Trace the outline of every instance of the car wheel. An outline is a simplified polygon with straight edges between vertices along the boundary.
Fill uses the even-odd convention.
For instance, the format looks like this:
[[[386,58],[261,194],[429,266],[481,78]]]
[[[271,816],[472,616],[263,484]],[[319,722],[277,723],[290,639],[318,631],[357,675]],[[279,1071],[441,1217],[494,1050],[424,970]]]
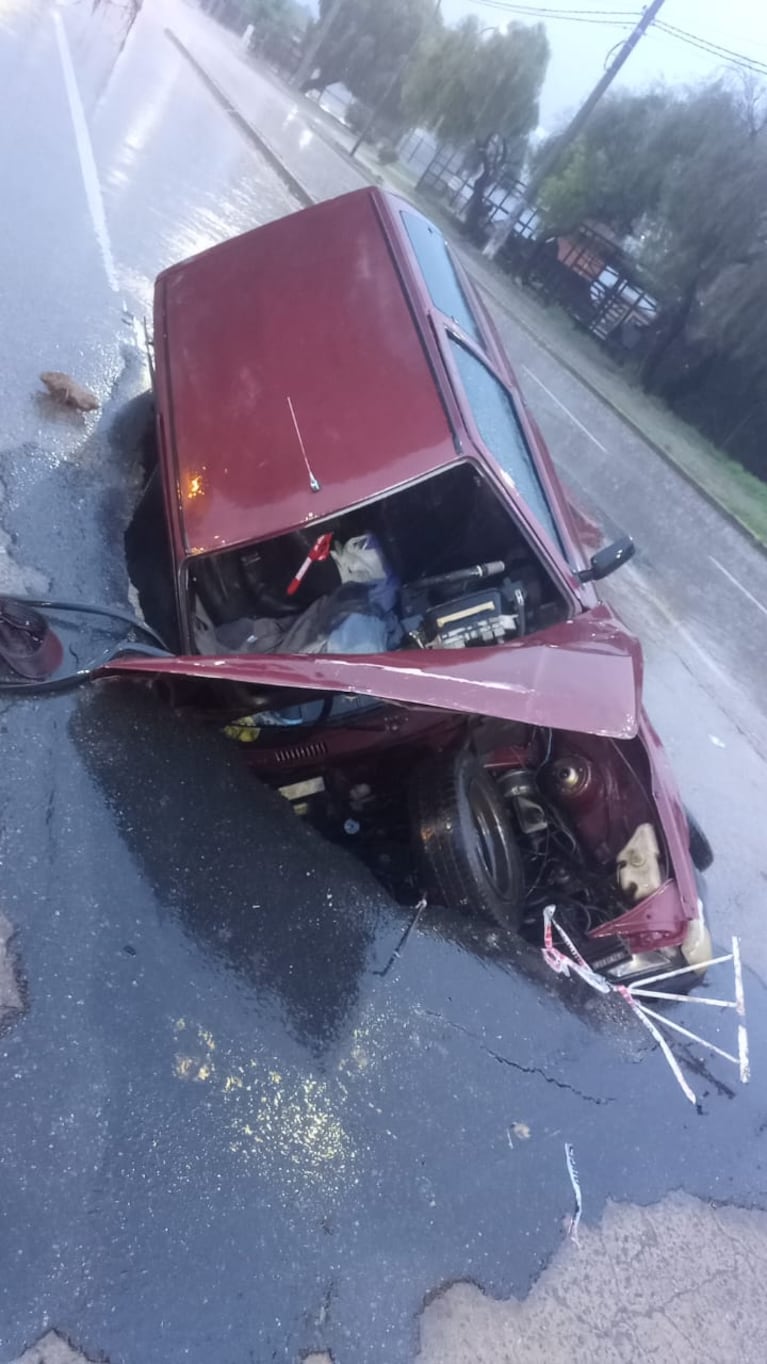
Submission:
[[[521,924],[524,896],[523,864],[500,792],[482,764],[466,750],[445,754],[425,762],[413,774],[410,791],[412,825],[417,855],[429,890],[446,906],[467,913],[480,913],[501,926],[516,930]]]
[[[140,393],[123,405],[114,418],[109,431],[109,438],[113,446],[123,458],[127,457],[141,464],[145,482],[150,478],[158,462],[156,431],[156,414],[154,396],[150,389]]]
[[[707,871],[714,861],[714,853],[709,841],[695,817],[687,808],[685,812],[687,817],[689,834],[689,849],[693,864],[698,871]]]

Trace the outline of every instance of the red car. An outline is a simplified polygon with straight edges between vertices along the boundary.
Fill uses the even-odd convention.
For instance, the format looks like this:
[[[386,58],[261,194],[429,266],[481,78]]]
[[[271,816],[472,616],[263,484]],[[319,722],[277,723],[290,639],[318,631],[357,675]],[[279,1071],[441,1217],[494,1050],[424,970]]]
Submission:
[[[157,278],[154,315],[156,464],[128,535],[129,560],[147,618],[166,638],[173,656],[124,658],[108,671],[149,675],[175,703],[202,711],[248,744],[253,769],[330,837],[353,846],[406,901],[424,890],[434,900],[540,939],[544,907],[552,905],[593,966],[620,980],[669,965],[700,965],[711,956],[698,874],[712,858],[706,840],[684,809],[662,747],[641,706],[641,647],[599,597],[593,584],[631,556],[633,543],[624,539],[588,557],[547,450],[525,406],[491,319],[438,229],[404,200],[367,188],[274,222],[171,268]]]

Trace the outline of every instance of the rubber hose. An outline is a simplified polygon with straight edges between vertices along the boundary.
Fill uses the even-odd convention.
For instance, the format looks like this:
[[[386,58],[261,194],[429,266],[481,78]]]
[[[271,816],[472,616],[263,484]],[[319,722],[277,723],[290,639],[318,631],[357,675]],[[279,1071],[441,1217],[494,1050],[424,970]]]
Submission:
[[[152,657],[165,658],[170,656],[167,650],[154,649],[149,646],[127,645],[123,642],[107,651],[100,659],[87,667],[58,678],[50,678],[37,681],[26,681],[19,679],[0,679],[0,693],[23,694],[44,694],[59,693],[74,689],[91,681],[98,671],[116,658],[127,649],[133,655],[138,654],[143,657]]]
[[[0,601],[3,596],[9,601],[39,609],[79,612],[119,620],[153,639],[158,646],[167,654],[172,653],[160,635],[151,627],[127,613],[114,608],[99,607],[83,603],[31,598],[12,594],[0,594]]]

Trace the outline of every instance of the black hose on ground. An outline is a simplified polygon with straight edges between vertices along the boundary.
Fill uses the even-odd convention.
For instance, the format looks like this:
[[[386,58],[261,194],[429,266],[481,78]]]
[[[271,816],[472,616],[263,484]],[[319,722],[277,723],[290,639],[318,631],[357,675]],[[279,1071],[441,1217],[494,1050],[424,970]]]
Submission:
[[[173,655],[159,634],[151,627],[119,609],[98,607],[83,603],[14,596],[5,599],[10,603],[40,610],[74,612],[98,616],[122,622],[155,642],[155,646],[148,644],[128,644],[126,640],[110,647],[99,659],[85,667],[61,677],[36,679],[12,678],[0,678],[0,692],[14,694],[47,694],[64,692],[89,682],[98,671],[126,651],[146,657],[166,658]]]
[[[0,678],[0,693],[18,694],[41,694],[62,693],[76,688],[92,680],[101,668],[113,661],[129,648],[130,655],[139,655],[145,657],[165,658],[171,656],[164,650],[156,650],[146,646],[133,645],[127,646],[123,643],[108,651],[98,660],[87,667],[58,678],[51,678],[33,681],[11,678]]]
[[[98,607],[85,603],[38,599],[14,595],[6,598],[13,602],[40,610],[69,611],[100,616],[117,620],[152,638],[165,653],[171,652],[163,639],[153,628],[128,613],[115,608]]]

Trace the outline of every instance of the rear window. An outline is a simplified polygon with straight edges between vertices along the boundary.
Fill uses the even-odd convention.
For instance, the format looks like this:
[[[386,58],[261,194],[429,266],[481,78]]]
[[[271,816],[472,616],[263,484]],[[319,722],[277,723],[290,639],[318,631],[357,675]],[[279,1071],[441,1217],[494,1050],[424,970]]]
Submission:
[[[564,552],[557,526],[542,483],[521,429],[509,394],[485,365],[452,335],[450,343],[468,403],[483,443],[512,480],[517,492],[558,547]]]
[[[484,339],[477,320],[461,283],[445,240],[437,228],[427,220],[404,211],[402,217],[407,233],[433,304],[440,311],[452,319],[469,335],[484,347]]]

